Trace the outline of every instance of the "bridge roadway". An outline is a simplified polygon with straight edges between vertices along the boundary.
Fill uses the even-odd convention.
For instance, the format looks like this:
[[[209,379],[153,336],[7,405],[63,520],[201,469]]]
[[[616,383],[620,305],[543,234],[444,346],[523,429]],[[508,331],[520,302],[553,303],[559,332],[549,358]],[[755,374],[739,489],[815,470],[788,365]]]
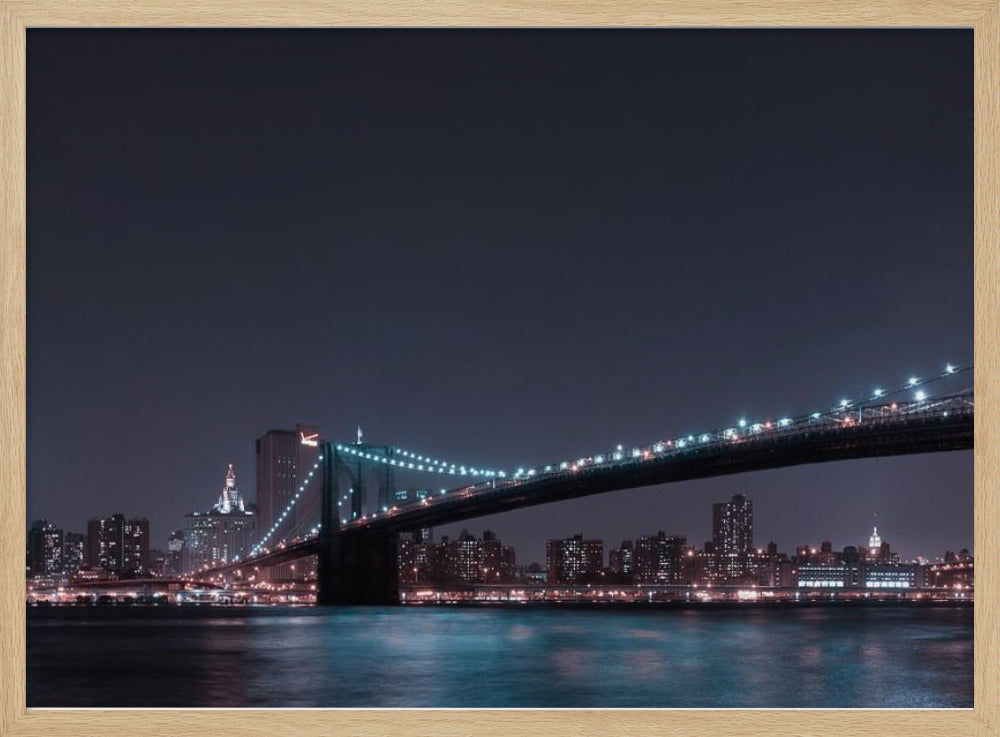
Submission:
[[[385,574],[391,567],[394,553],[385,551],[394,546],[396,534],[526,507],[625,489],[819,462],[972,449],[974,436],[974,405],[972,391],[933,401],[845,411],[842,416],[828,415],[813,423],[797,421],[786,427],[769,423],[756,431],[717,431],[708,441],[655,451],[654,445],[616,461],[596,463],[593,458],[536,476],[498,479],[460,488],[341,525],[329,538],[322,534],[280,544],[253,558],[199,574],[208,576],[250,566],[272,565],[316,554],[327,554],[332,540],[336,549],[356,550],[346,557],[358,564],[374,551],[377,557],[390,556],[377,567]],[[336,451],[327,446],[326,455]]]

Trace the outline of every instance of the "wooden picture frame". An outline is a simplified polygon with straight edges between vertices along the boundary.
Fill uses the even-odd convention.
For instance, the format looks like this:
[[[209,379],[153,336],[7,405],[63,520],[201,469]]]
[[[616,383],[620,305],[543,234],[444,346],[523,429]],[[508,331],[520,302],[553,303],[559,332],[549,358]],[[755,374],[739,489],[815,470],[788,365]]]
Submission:
[[[405,734],[412,737],[490,733],[513,735],[601,734],[742,735],[973,735],[979,737],[1000,735],[1000,538],[994,526],[1000,521],[1000,456],[995,441],[1000,430],[1000,353],[993,342],[1000,319],[1000,0],[959,0],[876,2],[861,0],[785,0],[777,4],[720,0],[544,0],[516,3],[429,0],[419,3],[328,2],[323,0],[146,0],[134,3],[123,0],[0,0],[0,339],[0,521],[0,735],[179,735],[238,734],[246,736],[293,733],[302,737],[325,735]],[[975,347],[979,406],[975,429],[975,551],[980,564],[975,603],[974,708],[955,710],[410,710],[26,710],[25,646],[26,386],[26,28],[55,27],[304,27],[406,26],[603,27],[963,27],[974,29],[975,155]]]

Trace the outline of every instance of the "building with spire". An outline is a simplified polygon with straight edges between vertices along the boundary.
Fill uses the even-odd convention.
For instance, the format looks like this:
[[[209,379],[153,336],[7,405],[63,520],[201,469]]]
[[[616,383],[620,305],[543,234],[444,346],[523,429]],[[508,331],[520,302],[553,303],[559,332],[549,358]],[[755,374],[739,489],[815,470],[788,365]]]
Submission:
[[[236,485],[236,478],[233,464],[229,462],[225,483],[222,489],[219,499],[214,508],[222,514],[228,514],[234,511],[242,513],[246,511],[242,497]]]
[[[873,531],[869,539],[869,555],[874,556],[878,555],[882,545],[882,540],[878,533],[877,525],[873,526]]]
[[[183,543],[185,565],[191,570],[197,570],[202,567],[223,564],[245,556],[252,546],[254,537],[254,513],[247,509],[237,486],[234,466],[230,462],[220,495],[215,505],[210,510],[192,512],[185,516],[186,526]]]

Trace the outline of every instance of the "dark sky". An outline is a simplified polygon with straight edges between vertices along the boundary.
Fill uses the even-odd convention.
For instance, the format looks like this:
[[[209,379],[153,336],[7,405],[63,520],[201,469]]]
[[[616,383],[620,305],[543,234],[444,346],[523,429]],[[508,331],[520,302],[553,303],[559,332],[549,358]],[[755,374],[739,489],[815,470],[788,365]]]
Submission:
[[[394,443],[449,459],[509,469],[731,424],[736,418],[799,414],[973,358],[972,33],[966,31],[139,31],[28,30],[28,516],[83,531],[88,517],[121,512],[149,517],[156,548],[187,512],[214,504],[228,461],[236,464],[242,491],[254,497],[253,440],[268,429],[316,422],[328,437],[349,439],[360,422],[369,441]],[[602,495],[468,522],[470,532],[492,527],[524,562],[543,559],[544,539],[580,532],[612,542],[663,529],[700,543],[710,537],[711,503],[740,490],[756,502],[756,542],[854,544],[866,538],[876,511],[884,537],[905,556],[973,546],[972,452],[816,465]]]

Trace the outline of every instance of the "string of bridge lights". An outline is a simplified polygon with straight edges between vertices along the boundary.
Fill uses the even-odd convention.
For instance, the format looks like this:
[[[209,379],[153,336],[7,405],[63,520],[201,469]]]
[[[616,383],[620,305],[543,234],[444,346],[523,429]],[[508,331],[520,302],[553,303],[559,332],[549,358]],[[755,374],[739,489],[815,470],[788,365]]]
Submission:
[[[256,544],[251,550],[250,556],[258,554],[284,521],[308,486],[320,464],[323,459],[321,454],[296,492],[285,508],[268,531]],[[318,525],[313,529],[318,533],[319,527]]]
[[[892,389],[877,387],[865,398],[843,399],[828,410],[795,417],[784,417],[775,421],[749,422],[744,418],[738,419],[736,426],[660,441],[644,448],[640,446],[626,452],[620,444],[611,452],[529,469],[519,468],[510,476],[515,480],[530,478],[542,473],[575,471],[585,465],[599,465],[609,461],[619,461],[662,456],[665,452],[679,452],[690,446],[703,445],[711,442],[734,441],[747,434],[755,434],[776,428],[785,429],[833,416],[840,421],[836,415],[855,410],[860,411],[874,403],[880,403],[913,390],[913,399],[918,405],[929,399],[924,387],[935,382],[947,379],[972,369],[972,364],[957,366],[947,363],[941,373],[923,378],[912,376],[902,385]],[[435,472],[439,468],[450,464],[410,454],[418,463],[398,462],[394,465],[414,470]],[[348,446],[337,446],[341,450],[375,462],[391,463],[392,459]],[[497,478],[506,478],[505,472],[495,472]],[[496,483],[494,478],[484,483]]]
[[[972,364],[957,366],[947,363],[942,373],[923,378],[910,377],[906,383],[893,389],[875,388],[870,395],[863,398],[843,399],[829,410],[796,417],[785,417],[775,421],[749,423],[745,418],[738,419],[736,426],[660,441],[644,449],[640,447],[632,448],[629,455],[634,458],[684,449],[689,446],[719,440],[733,440],[747,433],[756,433],[774,428],[787,428],[848,410],[860,410],[874,402],[884,401],[912,390],[914,399],[918,404],[927,400],[928,394],[922,387],[973,369]],[[337,450],[362,459],[415,471],[470,476],[484,476],[491,479],[508,477],[504,471],[487,470],[440,461],[400,449],[396,452],[406,460],[402,460],[348,445],[336,445]],[[625,460],[627,453],[620,444],[610,453],[544,466],[539,469],[518,468],[512,475],[515,480],[555,471],[575,470],[589,461],[593,464]]]
[[[355,456],[361,459],[409,470],[442,474],[492,478],[505,478],[507,474],[503,470],[483,469],[468,465],[458,464],[434,459],[402,449],[394,449],[395,453],[391,456],[374,452],[367,448],[340,444],[336,444],[335,448],[340,452]]]

